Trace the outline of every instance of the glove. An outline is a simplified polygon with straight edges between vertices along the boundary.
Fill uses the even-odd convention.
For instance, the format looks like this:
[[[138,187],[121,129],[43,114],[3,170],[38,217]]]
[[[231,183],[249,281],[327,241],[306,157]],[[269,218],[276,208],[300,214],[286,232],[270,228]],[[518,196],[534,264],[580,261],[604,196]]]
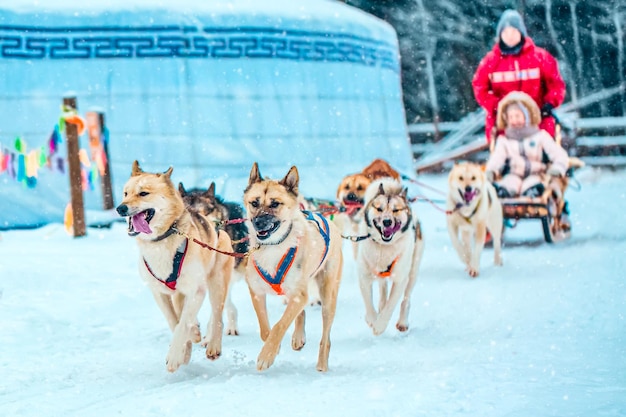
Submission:
[[[562,176],[562,174],[560,170],[558,168],[554,167],[550,167],[547,171],[547,175],[551,176],[552,177],[558,177]]]
[[[551,117],[552,115],[552,111],[554,108],[554,106],[553,105],[549,103],[545,103],[541,108],[541,115],[542,119],[547,117]]]
[[[492,171],[486,171],[485,174],[485,176],[488,182],[493,183],[495,179],[495,173]]]

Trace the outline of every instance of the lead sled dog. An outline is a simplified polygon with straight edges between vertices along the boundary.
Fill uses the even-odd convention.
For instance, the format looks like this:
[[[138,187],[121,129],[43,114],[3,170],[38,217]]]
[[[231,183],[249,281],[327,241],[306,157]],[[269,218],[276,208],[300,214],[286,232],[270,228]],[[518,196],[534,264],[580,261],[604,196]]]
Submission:
[[[222,318],[223,307],[233,265],[233,258],[202,247],[191,242],[194,238],[222,251],[232,252],[231,240],[226,233],[216,231],[211,220],[196,211],[186,208],[181,196],[171,181],[172,167],[163,173],[144,173],[136,160],[133,164],[131,175],[124,187],[122,203],[117,207],[117,212],[128,219],[128,235],[135,238],[139,251],[139,274],[149,287],[173,334],[166,360],[167,371],[173,372],[191,359],[192,343],[201,342],[201,335],[197,319],[198,312],[204,300],[207,289],[211,307],[211,317],[202,345],[206,347],[206,356],[213,360],[221,356],[223,323]]]

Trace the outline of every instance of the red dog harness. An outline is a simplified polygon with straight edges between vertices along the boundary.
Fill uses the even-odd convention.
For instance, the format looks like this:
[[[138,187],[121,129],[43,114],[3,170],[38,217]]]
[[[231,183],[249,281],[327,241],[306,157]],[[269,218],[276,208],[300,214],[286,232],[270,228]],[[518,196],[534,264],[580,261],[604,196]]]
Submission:
[[[188,246],[188,239],[186,238],[183,242],[177,249],[176,253],[173,260],[173,265],[172,272],[166,280],[161,279],[155,275],[144,258],[144,263],[147,269],[154,278],[172,290],[176,289],[177,280],[180,275],[187,250]]]

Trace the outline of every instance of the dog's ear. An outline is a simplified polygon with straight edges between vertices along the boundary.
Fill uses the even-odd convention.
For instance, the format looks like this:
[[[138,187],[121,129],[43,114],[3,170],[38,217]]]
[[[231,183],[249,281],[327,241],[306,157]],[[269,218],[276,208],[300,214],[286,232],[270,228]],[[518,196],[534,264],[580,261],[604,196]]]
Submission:
[[[139,175],[143,173],[143,171],[139,165],[139,163],[136,159],[133,163],[131,172],[131,176],[135,176]]]
[[[170,178],[173,171],[173,167],[169,167],[169,169],[163,173],[164,176],[168,178]]]
[[[385,191],[382,183],[380,183],[379,186],[377,196],[380,195],[385,195]]]
[[[255,162],[252,167],[250,174],[249,181],[249,186],[258,182],[264,181],[259,171],[258,164]]]
[[[401,193],[400,192],[400,197],[406,200],[407,200],[408,191],[408,187],[403,187]]]
[[[206,192],[207,197],[212,198],[216,197],[215,196],[215,189],[216,187],[215,182],[212,182]]]
[[[181,196],[184,197],[187,193],[184,187],[182,182],[179,182],[178,186],[178,190]]]
[[[299,175],[296,166],[292,166],[289,171],[283,179],[279,183],[284,186],[287,190],[296,196],[298,195]]]

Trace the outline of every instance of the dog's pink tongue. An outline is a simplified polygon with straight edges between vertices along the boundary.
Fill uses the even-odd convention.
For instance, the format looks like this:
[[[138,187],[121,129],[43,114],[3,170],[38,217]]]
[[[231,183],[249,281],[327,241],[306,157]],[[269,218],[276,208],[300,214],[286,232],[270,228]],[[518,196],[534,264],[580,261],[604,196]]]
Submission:
[[[133,216],[132,215],[132,220],[133,228],[138,232],[144,233],[147,234],[151,234],[152,232],[149,226],[149,225],[145,219],[145,213],[142,212]]]
[[[389,228],[386,228],[384,231],[384,237],[388,239],[389,238],[391,237],[400,229],[401,225],[400,223],[396,223],[395,225]]]
[[[467,190],[464,194],[464,197],[465,201],[469,203],[476,195],[476,190],[474,190],[467,192]]]

